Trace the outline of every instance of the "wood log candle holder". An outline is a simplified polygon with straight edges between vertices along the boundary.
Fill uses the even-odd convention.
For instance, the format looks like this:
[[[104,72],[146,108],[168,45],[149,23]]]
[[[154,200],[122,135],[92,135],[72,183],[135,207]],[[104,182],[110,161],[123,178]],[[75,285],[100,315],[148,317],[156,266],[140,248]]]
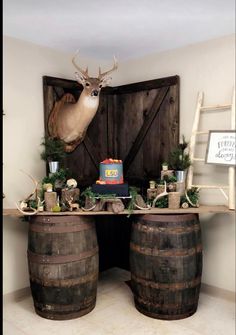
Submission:
[[[168,208],[171,209],[176,209],[180,208],[180,193],[178,192],[169,192],[168,195]]]
[[[175,176],[174,175],[174,170],[162,170],[161,173],[161,180],[164,180],[165,175],[167,177]]]
[[[46,192],[44,193],[45,207],[46,211],[47,211],[51,212],[53,208],[57,205],[57,193],[55,192]]]

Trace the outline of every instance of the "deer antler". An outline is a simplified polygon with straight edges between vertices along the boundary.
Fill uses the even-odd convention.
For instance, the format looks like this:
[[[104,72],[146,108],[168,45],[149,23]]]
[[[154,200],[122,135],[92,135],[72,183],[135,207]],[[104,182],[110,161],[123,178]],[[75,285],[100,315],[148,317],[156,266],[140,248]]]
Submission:
[[[41,198],[37,197],[38,198],[37,209],[35,209],[31,207],[28,207],[34,211],[32,212],[25,211],[20,208],[16,202],[15,204],[16,206],[19,211],[24,215],[36,215],[34,214],[38,213],[39,209],[40,199]]]
[[[147,210],[151,209],[151,206],[149,205],[146,206],[148,207],[142,207],[138,205],[136,203],[134,204],[137,209],[143,210]]]
[[[99,68],[99,72],[98,79],[102,80],[100,79],[102,79],[109,74],[118,68],[118,63],[116,58],[114,55],[114,64],[112,68],[112,69],[102,73],[101,70],[100,66]]]
[[[92,206],[93,207],[87,208],[81,207],[82,210],[87,212],[88,211],[92,211],[96,206],[96,204]]]
[[[35,193],[36,195],[36,199],[37,197],[37,188],[39,183],[34,177],[22,170],[20,170],[21,172],[25,174],[32,180],[35,185],[35,188],[33,192],[27,197],[26,196],[25,202],[27,202]]]
[[[85,71],[78,66],[75,61],[75,57],[76,58],[78,54],[78,50],[74,56],[73,55],[72,62],[73,64],[76,68],[86,79],[89,78],[88,71],[88,66]]]
[[[160,198],[165,196],[168,195],[167,189],[167,185],[165,181],[164,180],[165,189],[164,187],[164,192],[163,192],[156,196],[154,200],[153,199],[152,208],[154,208],[155,207],[156,201]]]
[[[194,204],[190,199],[187,193],[187,191],[185,191],[185,195],[187,200],[191,206],[197,208],[195,207],[199,207],[199,204],[198,203]]]
[[[16,202],[15,204],[17,208],[22,214],[27,215],[33,215],[37,213],[38,211],[38,208],[40,204],[40,199],[37,195],[37,189],[39,182],[33,177],[29,174],[22,170],[19,170],[28,176],[34,183],[35,184],[35,188],[33,192],[27,197],[22,201],[20,206],[20,208]],[[25,205],[34,194],[35,194],[35,199],[38,199],[37,208],[37,209],[35,209],[31,207],[26,207]],[[33,212],[29,212],[22,210],[28,208],[33,210]]]

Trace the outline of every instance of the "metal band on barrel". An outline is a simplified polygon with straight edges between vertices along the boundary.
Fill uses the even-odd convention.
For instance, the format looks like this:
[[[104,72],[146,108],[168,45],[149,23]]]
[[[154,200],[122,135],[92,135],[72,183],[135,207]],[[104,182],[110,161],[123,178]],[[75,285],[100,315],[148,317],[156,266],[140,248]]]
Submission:
[[[93,249],[79,254],[65,255],[44,255],[36,254],[34,253],[29,250],[27,252],[29,261],[36,262],[34,263],[53,264],[57,264],[71,262],[79,261],[85,258],[87,258],[96,255],[98,252],[98,246]]]
[[[137,222],[136,224],[135,222],[135,230],[147,232],[163,233],[174,234],[179,234],[192,232],[194,231],[195,232],[200,231],[200,226],[199,224],[195,224],[189,227],[178,226],[172,227],[164,227],[156,226],[154,227],[147,224],[149,223],[145,222],[145,224],[141,222]],[[137,226],[137,230],[136,228]]]
[[[42,284],[40,285],[51,287],[70,287],[74,286],[79,285],[90,282],[96,282],[98,279],[98,273],[96,272],[94,273],[88,274],[77,278],[67,279],[55,279],[47,278],[44,276],[43,278],[39,278],[31,274],[30,276],[30,280],[35,283]]]
[[[138,278],[136,275],[132,274],[131,275],[131,279],[136,282],[134,283],[140,284],[144,286],[149,287],[156,289],[161,289],[178,290],[182,290],[188,288],[192,288],[198,286],[201,282],[201,276],[197,277],[192,280],[181,283],[159,283],[148,280],[146,280],[142,278]]]
[[[77,225],[66,225],[62,226],[58,225],[32,224],[29,225],[29,230],[33,232],[44,233],[62,233],[77,232],[86,230],[93,229],[93,225],[92,227],[91,224],[83,223],[85,224]]]
[[[142,297],[135,296],[135,300],[136,304],[137,302],[143,306],[144,306],[147,308],[146,306],[156,308],[154,309],[158,308],[158,307],[163,309],[163,303],[154,303],[141,298]],[[175,303],[171,304],[172,303],[166,303],[165,305],[164,303],[164,308],[167,309],[174,309],[176,312],[176,308],[178,308],[180,307],[179,303]],[[198,299],[197,298],[193,298],[193,299],[187,301],[184,305],[187,306],[191,306],[195,304]],[[178,317],[178,314],[177,315]]]
[[[156,248],[152,248],[142,247],[131,242],[130,245],[130,249],[135,252],[150,256],[166,256],[170,257],[183,256],[189,256],[193,255],[202,251],[202,245],[200,244],[193,248],[187,249],[172,249],[160,250]]]
[[[147,223],[147,221],[149,221],[153,223],[163,222],[165,223],[169,222],[170,223],[181,222],[186,223],[186,221],[198,221],[198,214],[191,213],[181,214],[176,214],[175,215],[169,214],[171,215],[165,214],[166,215],[160,214],[148,214],[142,215],[139,217],[139,221],[143,221]]]
[[[62,306],[61,304],[47,303],[42,303],[35,301],[34,303],[35,307],[39,308],[39,309],[44,311],[44,312],[48,311],[49,312],[62,312]],[[76,312],[76,310],[78,310],[80,306],[75,304],[71,304],[65,305],[63,303],[63,312]],[[96,299],[95,300],[94,296],[90,296],[92,297],[87,297],[83,302],[83,303],[82,307],[85,308],[89,307],[90,305],[94,303]]]

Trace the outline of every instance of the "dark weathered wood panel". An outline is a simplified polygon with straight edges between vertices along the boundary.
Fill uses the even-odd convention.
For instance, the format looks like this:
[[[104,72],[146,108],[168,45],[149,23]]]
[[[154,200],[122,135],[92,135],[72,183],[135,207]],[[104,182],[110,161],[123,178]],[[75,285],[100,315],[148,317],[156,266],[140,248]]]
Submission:
[[[136,92],[134,93],[124,94],[120,94],[118,97],[117,113],[118,121],[115,126],[117,129],[117,138],[118,154],[119,158],[125,162],[131,148],[136,139],[143,124],[143,110],[142,105],[143,103],[142,92]],[[137,152],[139,160],[136,163],[136,171],[139,171],[140,175],[142,168],[142,155]],[[125,171],[125,165],[124,168]]]
[[[106,96],[107,100],[107,151],[107,158],[111,157],[112,158],[117,158],[118,160],[118,137],[116,124],[120,122],[119,111],[117,110],[118,102],[118,96],[116,95],[108,95]]]
[[[178,98],[176,90],[177,90],[176,86],[171,86],[160,108],[159,112],[156,117],[153,121],[148,133],[148,135],[144,140],[143,146],[144,164],[144,176],[149,179],[157,179],[160,175],[161,167],[161,163],[168,160],[168,156],[173,147],[178,143],[179,135],[179,126],[178,119],[179,121],[178,108],[176,106],[178,103]]]
[[[158,91],[157,94],[149,111],[145,116],[144,121],[134,142],[124,162],[124,168],[125,174],[129,169],[129,168],[136,156],[136,155],[140,149],[141,146],[156,116],[159,111],[167,93],[169,88],[167,87],[168,88],[163,88]],[[141,111],[142,112],[143,111],[143,107],[142,106]],[[140,111],[140,107],[139,105],[139,109]]]
[[[177,76],[172,76],[168,77],[157,79],[146,81],[124,85],[119,86],[114,88],[114,90],[115,94],[119,94],[130,93],[139,92],[145,90],[149,91],[156,88],[167,87],[174,85],[179,84],[179,77]]]

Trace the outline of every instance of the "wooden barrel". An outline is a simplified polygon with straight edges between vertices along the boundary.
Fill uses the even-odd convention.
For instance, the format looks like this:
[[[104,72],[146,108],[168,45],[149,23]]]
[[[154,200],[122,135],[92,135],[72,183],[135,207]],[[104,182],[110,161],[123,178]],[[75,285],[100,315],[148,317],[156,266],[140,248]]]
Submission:
[[[189,214],[171,215],[144,215],[139,217],[132,225],[130,248],[131,287],[134,295],[134,300],[136,308],[142,313],[150,317],[159,319],[172,320],[182,319],[191,316],[197,309],[201,282],[202,266],[202,249],[200,225],[197,214]]]
[[[88,313],[95,307],[96,299],[98,272],[98,247],[95,227],[93,218],[81,216],[38,216],[30,217],[28,240],[28,263],[31,289],[36,313],[45,318],[55,320],[64,320],[76,318]]]

